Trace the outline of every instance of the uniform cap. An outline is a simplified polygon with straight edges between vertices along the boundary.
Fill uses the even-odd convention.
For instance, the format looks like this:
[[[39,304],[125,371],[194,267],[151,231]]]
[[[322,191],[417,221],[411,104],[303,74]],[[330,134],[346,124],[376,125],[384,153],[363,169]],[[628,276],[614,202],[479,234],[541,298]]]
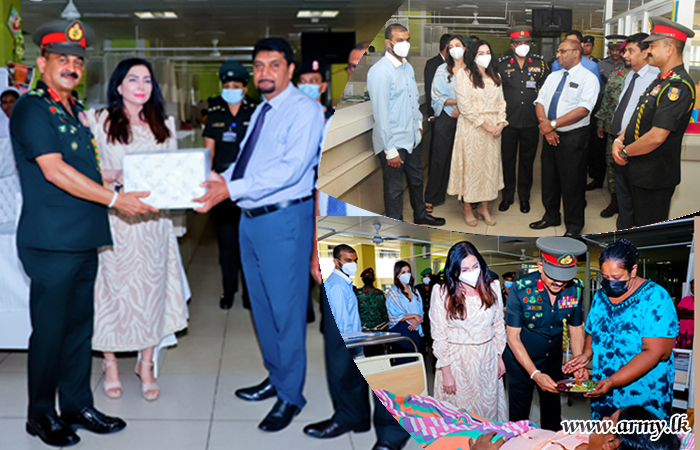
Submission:
[[[654,16],[650,19],[652,23],[652,29],[649,37],[648,37],[642,42],[649,42],[666,38],[671,38],[686,42],[688,38],[694,37],[695,33],[690,29],[678,23],[663,17]]]
[[[433,269],[427,268],[422,271],[421,271],[420,275],[423,276],[430,274],[432,274],[432,270]]]
[[[533,40],[532,39],[532,35],[533,29],[529,26],[515,26],[517,27],[510,28],[507,32],[508,36],[512,42],[529,41]]]
[[[369,267],[361,272],[360,276],[363,278],[369,275],[373,277],[374,277],[374,272],[373,268]]]
[[[33,40],[36,45],[40,47],[42,51],[46,51],[51,53],[71,55],[80,57],[84,57],[86,49],[92,42],[95,37],[94,31],[91,27],[76,19],[77,20],[55,20],[42,24],[33,34]]]
[[[541,250],[542,262],[545,274],[549,277],[557,281],[569,281],[576,277],[577,269],[577,257],[587,252],[587,246],[581,242],[575,239],[566,237],[542,237],[537,239],[536,243],[537,247]]]
[[[304,60],[300,66],[298,73],[300,75],[312,73],[317,73],[325,78],[325,74],[327,69],[325,61],[321,58],[310,58]]]
[[[249,78],[249,73],[241,63],[237,61],[231,60],[227,60],[221,65],[219,72],[219,79],[223,82],[230,80],[240,81],[247,85]]]
[[[595,43],[595,37],[591,35],[587,35],[583,37],[582,43]]]
[[[608,35],[604,38],[608,41],[606,45],[610,48],[619,48],[622,44],[627,38],[627,36],[623,35]]]

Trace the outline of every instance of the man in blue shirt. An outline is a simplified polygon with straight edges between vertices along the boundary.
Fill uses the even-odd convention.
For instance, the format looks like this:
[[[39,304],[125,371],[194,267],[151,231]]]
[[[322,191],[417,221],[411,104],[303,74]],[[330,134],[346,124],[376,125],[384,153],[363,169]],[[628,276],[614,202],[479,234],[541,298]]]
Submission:
[[[601,75],[600,70],[598,64],[593,61],[585,56],[581,55],[581,65],[586,69],[592,72],[596,77],[599,82],[601,82]],[[583,39],[582,33],[577,30],[570,30],[566,35],[565,40],[575,40],[579,42],[579,45]],[[562,67],[557,59],[555,59],[551,66],[551,73],[562,69]]]
[[[411,205],[414,210],[414,223],[440,226],[445,224],[445,220],[427,214],[423,197],[423,173],[419,145],[422,138],[422,116],[419,110],[419,96],[413,69],[406,59],[410,49],[410,39],[408,30],[400,24],[391,24],[385,30],[385,43],[387,51],[384,57],[372,66],[368,73],[367,88],[370,95],[374,119],[373,144],[375,154],[379,156],[383,172],[385,215],[403,221],[403,173],[407,178]]]
[[[309,266],[298,261],[311,261],[315,223],[313,200],[324,120],[323,109],[319,103],[293,86],[291,82],[294,73],[293,52],[288,43],[280,38],[266,38],[256,44],[253,51],[254,83],[265,98],[252,115],[237,161],[220,175],[212,172],[210,181],[204,183],[208,193],[196,200],[205,204],[196,211],[205,212],[228,197],[241,208],[240,239],[242,260],[258,337],[269,377],[257,386],[235,391],[238,397],[252,402],[278,396],[278,401],[258,427],[265,431],[277,431],[286,427],[306,403],[303,394],[306,365],[305,337],[309,286],[308,277]]]
[[[362,328],[358,308],[358,302],[352,286],[352,279],[355,275],[357,270],[357,256],[355,251],[352,247],[345,245],[338,245],[333,250],[335,269],[331,275],[326,279],[325,287],[331,310],[335,319],[336,324],[341,334],[360,332]]]

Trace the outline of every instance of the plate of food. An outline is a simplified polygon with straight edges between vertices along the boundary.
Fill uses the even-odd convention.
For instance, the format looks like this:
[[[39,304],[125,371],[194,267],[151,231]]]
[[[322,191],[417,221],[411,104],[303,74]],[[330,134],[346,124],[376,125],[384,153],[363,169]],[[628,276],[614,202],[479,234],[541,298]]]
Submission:
[[[595,388],[599,382],[582,379],[570,378],[563,380],[559,381],[556,388],[559,392],[566,393],[573,393],[584,394],[588,392],[592,392]]]

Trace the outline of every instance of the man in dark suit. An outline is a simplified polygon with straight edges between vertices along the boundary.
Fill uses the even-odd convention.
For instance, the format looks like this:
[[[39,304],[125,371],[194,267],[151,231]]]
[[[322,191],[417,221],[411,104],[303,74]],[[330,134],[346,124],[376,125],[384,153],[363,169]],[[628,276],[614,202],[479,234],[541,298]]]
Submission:
[[[17,233],[18,255],[31,282],[30,295],[30,313],[32,332],[29,340],[28,367],[29,404],[26,431],[49,445],[63,447],[77,444],[80,439],[72,428],[80,427],[101,434],[119,431],[127,425],[123,420],[105,415],[94,408],[90,380],[92,361],[91,354],[94,313],[94,286],[98,265],[97,247],[112,244],[108,219],[108,208],[114,207],[129,216],[158,211],[140,201],[147,193],[120,194],[104,186],[96,145],[81,104],[72,98],[71,93],[79,83],[84,67],[85,50],[93,36],[92,30],[79,20],[47,22],[34,32],[34,41],[42,50],[36,61],[42,76],[36,87],[16,102],[10,124],[12,143],[23,195],[23,205]],[[55,407],[57,391],[61,414],[59,419]]]
[[[428,105],[428,120],[432,123],[435,119],[433,110],[431,104],[431,96],[432,82],[437,69],[441,65],[446,62],[447,49],[451,36],[450,34],[443,34],[440,39],[439,47],[440,53],[427,61],[424,71],[425,92],[427,105]]]

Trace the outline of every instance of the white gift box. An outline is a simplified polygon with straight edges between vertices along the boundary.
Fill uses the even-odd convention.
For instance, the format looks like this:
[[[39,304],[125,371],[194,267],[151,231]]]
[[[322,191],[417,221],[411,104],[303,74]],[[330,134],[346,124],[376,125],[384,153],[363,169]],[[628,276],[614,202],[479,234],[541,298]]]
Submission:
[[[184,149],[173,151],[140,152],[123,155],[124,192],[139,191],[150,191],[150,196],[140,199],[145,203],[160,209],[186,209],[200,207],[202,204],[192,202],[192,199],[202,197],[207,190],[199,185],[209,179],[210,167],[210,155],[208,149]]]

